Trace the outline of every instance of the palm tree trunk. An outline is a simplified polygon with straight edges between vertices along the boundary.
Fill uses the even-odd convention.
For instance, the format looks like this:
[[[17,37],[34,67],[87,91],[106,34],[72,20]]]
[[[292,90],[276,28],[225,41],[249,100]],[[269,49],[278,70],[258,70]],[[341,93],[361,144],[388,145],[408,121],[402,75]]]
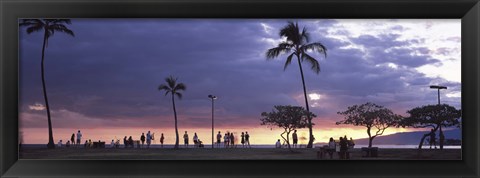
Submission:
[[[172,99],[173,107],[175,122],[175,128],[176,140],[175,144],[174,149],[178,149],[179,147],[179,136],[178,132],[177,119],[176,107],[175,106],[174,95],[172,92]]]
[[[304,95],[306,106],[307,113],[310,113],[309,108],[309,106],[307,96],[306,87],[304,78],[303,71],[300,59],[300,58],[297,54],[297,58],[300,70],[302,80]],[[312,119],[309,114],[307,116],[309,132],[309,141],[307,147],[308,148],[312,148],[313,144],[312,122],[311,121]]]
[[[53,136],[53,133],[52,128],[50,111],[47,94],[46,87],[45,77],[44,72],[44,63],[45,59],[44,58],[47,39],[47,32],[45,29],[45,32],[42,50],[41,69],[41,74],[43,91],[45,102],[47,113],[48,121],[49,137],[49,141],[47,145],[48,148],[52,149],[56,148],[55,147]]]

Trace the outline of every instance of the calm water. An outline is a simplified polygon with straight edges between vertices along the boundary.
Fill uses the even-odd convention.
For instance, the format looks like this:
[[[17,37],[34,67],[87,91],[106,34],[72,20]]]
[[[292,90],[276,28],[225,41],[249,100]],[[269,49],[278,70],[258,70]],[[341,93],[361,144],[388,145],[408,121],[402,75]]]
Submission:
[[[373,145],[373,147],[386,148],[409,149],[414,149],[418,148],[418,145]],[[252,148],[275,148],[275,145],[272,145],[261,144],[257,145],[251,145]],[[36,144],[26,144],[23,146],[31,148],[37,148],[46,147],[46,145]],[[450,146],[444,146],[444,149],[461,149],[461,146],[457,145],[453,146],[449,145]],[[157,144],[153,144],[149,147],[154,148],[161,148],[161,145]],[[163,148],[172,148],[175,146],[170,144],[168,145],[164,145]],[[368,145],[355,145],[355,148],[368,147]],[[423,145],[422,149],[429,149],[429,145]],[[205,145],[205,148],[211,148],[211,144],[207,145],[209,144]],[[236,145],[236,148],[242,148],[242,145]],[[106,144],[106,148],[110,148],[110,144]],[[184,148],[184,144],[180,144],[180,148]],[[323,145],[316,144],[315,147],[319,147]],[[193,145],[189,145],[189,148],[193,148]],[[219,148],[224,148],[222,144]],[[300,147],[305,147],[305,145],[301,145]],[[123,148],[123,145],[121,145],[120,148]],[[83,147],[83,143],[81,146]],[[215,144],[215,148],[217,148],[216,146]],[[65,145],[62,146],[65,147]]]

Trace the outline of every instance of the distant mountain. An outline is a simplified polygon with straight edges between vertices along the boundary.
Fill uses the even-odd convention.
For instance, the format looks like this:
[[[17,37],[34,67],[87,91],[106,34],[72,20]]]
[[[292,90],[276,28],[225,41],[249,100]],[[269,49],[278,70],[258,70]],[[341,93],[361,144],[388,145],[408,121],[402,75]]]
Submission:
[[[388,145],[414,145],[419,144],[420,140],[424,134],[428,133],[428,131],[417,131],[415,132],[404,132],[392,134],[391,135],[381,136],[376,137],[373,141],[373,144]],[[460,139],[461,141],[461,130],[459,129],[455,129],[451,130],[448,130],[444,131],[445,139]],[[364,138],[366,139],[361,139],[355,140],[356,145],[357,144],[366,145],[368,144],[368,138]],[[438,134],[440,133],[437,130],[437,139],[439,138]]]
[[[419,144],[420,140],[424,134],[428,133],[428,131],[418,131],[414,132],[405,132],[397,133],[389,135],[381,136],[376,137],[373,141],[373,145],[415,145]],[[454,129],[452,130],[444,130],[445,139],[460,139],[461,141],[461,130],[459,129]],[[363,138],[365,139],[360,139],[354,140],[355,144],[362,145],[368,145],[368,138]],[[437,130],[437,139],[439,138],[438,134],[439,134]]]

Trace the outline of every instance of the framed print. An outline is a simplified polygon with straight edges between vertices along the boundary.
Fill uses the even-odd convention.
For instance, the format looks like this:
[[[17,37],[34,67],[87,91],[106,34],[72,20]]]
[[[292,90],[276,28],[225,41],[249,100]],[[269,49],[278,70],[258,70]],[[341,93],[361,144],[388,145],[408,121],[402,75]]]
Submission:
[[[223,1],[187,1],[1,1],[2,40],[1,107],[1,175],[6,177],[65,176],[92,177],[98,176],[219,177],[345,177],[359,175],[370,177],[419,176],[478,177],[478,83],[479,1],[335,1]]]

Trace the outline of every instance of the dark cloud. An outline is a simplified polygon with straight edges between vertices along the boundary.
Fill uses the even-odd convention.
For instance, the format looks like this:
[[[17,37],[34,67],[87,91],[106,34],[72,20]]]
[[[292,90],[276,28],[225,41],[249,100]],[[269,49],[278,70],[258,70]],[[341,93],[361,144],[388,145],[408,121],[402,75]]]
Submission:
[[[192,20],[170,19],[127,20],[113,19],[73,19],[71,28],[75,31],[75,38],[57,33],[50,39],[46,54],[46,78],[51,107],[58,117],[81,117],[97,125],[167,125],[173,122],[171,99],[156,88],[170,75],[178,77],[179,82],[185,83],[187,88],[182,99],[175,100],[182,126],[209,127],[211,101],[206,97],[212,93],[220,98],[214,102],[219,125],[247,125],[258,126],[261,112],[271,110],[274,105],[304,105],[301,80],[297,61],[293,61],[287,69],[283,70],[286,54],[270,61],[265,60],[265,50],[276,46],[264,39],[279,40],[278,31],[286,24],[286,20],[237,20],[205,19]],[[436,101],[431,90],[422,90],[437,79],[427,77],[412,68],[441,62],[429,56],[429,49],[410,46],[422,42],[416,39],[399,40],[399,34],[362,35],[358,37],[350,37],[347,29],[332,30],[335,35],[345,35],[350,40],[344,41],[330,37],[328,29],[337,28],[338,22],[334,20],[303,20],[298,24],[307,26],[311,34],[311,41],[321,41],[328,49],[328,57],[318,54],[311,54],[320,61],[321,71],[319,75],[310,70],[307,63],[302,63],[308,91],[319,93],[325,98],[310,103],[319,105],[311,109],[321,118],[338,119],[336,113],[350,105],[370,101],[394,108],[403,113],[406,108]],[[44,112],[30,110],[27,106],[43,102],[40,78],[40,67],[41,37],[40,33],[30,35],[20,32],[20,96],[21,112],[28,114],[30,118],[41,116]],[[65,127],[78,121],[56,119],[56,125]],[[449,91],[460,91],[459,83],[440,81],[449,85]],[[351,44],[364,47],[364,49],[350,48]],[[43,122],[29,126],[45,127]],[[404,28],[400,25],[392,28],[400,31]],[[396,64],[398,68],[389,67],[388,63]],[[263,24],[268,26],[267,31]]]

